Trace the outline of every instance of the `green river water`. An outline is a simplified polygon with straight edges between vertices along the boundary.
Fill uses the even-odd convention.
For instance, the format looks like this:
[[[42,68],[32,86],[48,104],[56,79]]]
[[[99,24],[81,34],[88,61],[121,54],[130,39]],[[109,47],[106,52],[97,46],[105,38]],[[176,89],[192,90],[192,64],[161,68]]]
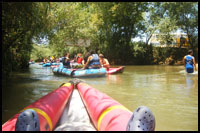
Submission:
[[[183,66],[156,66],[126,66],[126,67],[123,73],[114,75],[107,75],[106,77],[94,78],[86,78],[82,79],[88,84],[106,94],[119,102],[133,112],[138,106],[146,106],[150,108],[155,116],[156,124],[155,130],[166,131],[177,130],[175,131],[190,130],[198,130],[198,73],[194,74],[186,74]],[[71,80],[71,78],[62,76],[54,75],[50,68],[42,68],[42,66],[38,64],[32,64],[28,71],[13,73],[9,81],[3,81],[2,88],[2,117],[2,123],[6,122],[6,121],[12,117],[22,109],[53,90],[59,87],[63,83]]]

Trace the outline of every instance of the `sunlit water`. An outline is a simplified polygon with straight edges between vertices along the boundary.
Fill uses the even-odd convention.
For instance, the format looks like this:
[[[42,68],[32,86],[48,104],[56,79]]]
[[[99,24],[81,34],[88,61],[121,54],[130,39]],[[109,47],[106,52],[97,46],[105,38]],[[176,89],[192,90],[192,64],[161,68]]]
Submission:
[[[155,116],[156,124],[155,130],[198,130],[198,73],[192,74],[186,74],[184,70],[183,66],[127,66],[122,74],[113,75],[109,75],[105,77],[95,78],[86,78],[82,79],[88,84],[106,94],[116,100],[129,109],[133,111],[140,106],[146,106],[150,108]],[[2,102],[3,106],[2,111],[2,122],[5,122],[25,107],[32,103],[41,97],[47,94],[53,90],[57,88],[63,83],[71,80],[71,77],[58,76],[53,74],[50,68],[44,68],[38,64],[31,64],[29,71],[18,73],[13,73],[13,75],[9,82],[3,82],[2,92]]]

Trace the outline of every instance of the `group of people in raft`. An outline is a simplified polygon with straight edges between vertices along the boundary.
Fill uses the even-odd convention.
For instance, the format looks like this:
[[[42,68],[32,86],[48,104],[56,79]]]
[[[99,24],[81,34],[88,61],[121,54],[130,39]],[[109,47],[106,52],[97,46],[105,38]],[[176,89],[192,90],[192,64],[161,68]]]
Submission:
[[[49,56],[49,59],[46,58],[46,56],[43,60],[43,63],[45,63],[52,62],[50,63],[57,62],[61,62],[63,63],[63,67],[68,68],[75,68],[72,66],[80,65],[78,66],[82,66],[82,69],[98,69],[102,67],[106,68],[108,70],[110,66],[109,62],[108,61],[104,56],[103,54],[99,54],[98,56],[94,50],[90,50],[92,51],[87,52],[84,57],[83,57],[81,53],[77,54],[78,55],[73,58],[75,59],[70,59],[70,54],[68,53],[65,54],[64,57],[57,58],[57,59],[53,56]]]
[[[109,69],[110,65],[107,59],[105,58],[104,58],[103,54],[96,54],[94,50],[92,50],[87,53],[86,53],[84,57],[82,59],[82,55],[79,53],[76,58],[75,60],[70,61],[69,54],[70,53],[67,53],[65,54],[63,59],[62,62],[64,67],[67,68],[71,68],[71,66],[80,64],[82,65],[82,69],[98,69],[102,67]],[[71,65],[72,64],[74,65]]]
[[[50,56],[47,58],[48,57],[44,57],[43,62],[44,64],[49,63],[51,63],[58,62],[56,63],[60,62],[60,58],[56,58],[55,56]]]
[[[110,66],[108,60],[105,58],[104,58],[103,54],[96,54],[94,50],[89,51],[91,52],[86,53],[84,57],[82,59],[82,54],[79,53],[74,59],[75,60],[70,60],[69,55],[69,53],[66,53],[63,58],[61,57],[58,59],[57,60],[63,63],[63,66],[67,68],[72,68],[72,65],[69,64],[73,64],[76,65],[80,64],[83,65],[82,69],[91,69],[89,68],[97,69],[103,67],[109,69]],[[197,71],[197,69],[194,56],[193,57],[193,52],[194,51],[190,50],[188,51],[188,55],[184,56],[183,60],[186,72],[189,73],[193,73],[195,68],[195,71]],[[51,62],[54,62],[56,60],[55,57],[52,56],[51,58],[49,55],[50,61]],[[46,58],[44,58],[43,63],[45,63],[49,62],[49,60]]]

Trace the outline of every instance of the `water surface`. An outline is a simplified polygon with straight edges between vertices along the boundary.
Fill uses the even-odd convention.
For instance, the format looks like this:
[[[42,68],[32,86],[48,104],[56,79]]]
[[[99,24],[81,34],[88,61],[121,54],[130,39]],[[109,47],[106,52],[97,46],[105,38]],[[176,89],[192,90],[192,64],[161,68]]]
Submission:
[[[198,130],[198,73],[194,74],[186,74],[183,66],[158,66],[127,66],[122,74],[110,75],[105,77],[95,78],[87,78],[81,79],[93,87],[108,95],[122,104],[132,111],[134,111],[137,107],[142,106],[146,106],[150,108],[154,114],[156,122],[156,126],[155,130],[165,130],[169,131],[174,130]],[[3,106],[2,111],[2,122],[5,122],[25,107],[32,103],[41,97],[47,94],[53,90],[57,88],[63,83],[71,80],[71,77],[60,76],[54,75],[51,70],[51,68],[44,68],[38,64],[32,64],[28,71],[15,73],[12,74],[12,78],[7,82],[3,81],[2,92],[2,102]]]

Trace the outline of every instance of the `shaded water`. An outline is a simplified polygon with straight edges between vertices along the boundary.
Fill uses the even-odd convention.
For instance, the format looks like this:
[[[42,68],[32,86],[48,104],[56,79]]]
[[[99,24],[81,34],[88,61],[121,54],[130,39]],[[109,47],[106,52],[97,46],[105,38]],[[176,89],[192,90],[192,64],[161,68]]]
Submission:
[[[133,111],[138,107],[143,105],[149,107],[155,115],[156,125],[155,130],[198,130],[198,73],[194,74],[186,74],[184,70],[183,66],[127,66],[122,74],[113,75],[109,75],[105,77],[95,78],[87,78],[81,79],[93,87],[105,93],[122,104],[132,111]],[[18,73],[13,73],[13,75],[9,82],[3,82],[2,91],[2,102],[3,106],[2,111],[2,123],[6,122],[9,119],[25,107],[32,103],[36,100],[52,91],[53,90],[59,87],[59,85],[72,79],[71,78],[62,76],[58,76],[53,74],[50,68],[42,68],[42,66],[38,64],[31,64],[29,71]]]

